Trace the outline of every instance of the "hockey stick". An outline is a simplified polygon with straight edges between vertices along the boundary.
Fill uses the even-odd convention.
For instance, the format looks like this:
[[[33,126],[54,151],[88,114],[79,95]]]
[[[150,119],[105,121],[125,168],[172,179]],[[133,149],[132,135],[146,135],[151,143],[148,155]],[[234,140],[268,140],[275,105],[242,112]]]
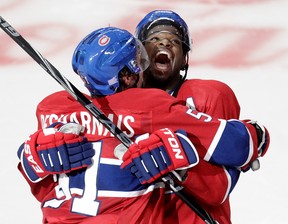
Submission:
[[[81,92],[64,76],[45,58],[26,41],[9,23],[0,16],[0,25],[3,30],[26,52],[51,76],[69,93],[83,106],[102,124],[127,148],[134,142],[123,132],[101,111]],[[194,201],[190,201],[188,196],[184,192],[182,187],[175,187],[170,183],[169,178],[173,179],[173,175],[169,173],[169,177],[163,177],[162,179],[178,197],[182,199],[205,223],[210,224],[216,224],[212,217],[200,206]]]

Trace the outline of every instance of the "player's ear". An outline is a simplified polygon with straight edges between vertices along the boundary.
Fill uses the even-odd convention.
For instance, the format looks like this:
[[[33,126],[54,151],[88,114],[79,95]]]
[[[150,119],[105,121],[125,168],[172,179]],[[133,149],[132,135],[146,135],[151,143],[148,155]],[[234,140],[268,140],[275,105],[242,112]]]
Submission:
[[[133,74],[126,72],[127,73],[122,73],[119,77],[119,82],[120,84],[119,91],[122,91],[126,89],[131,88],[137,87],[137,84],[139,80],[139,75],[135,74]]]
[[[130,86],[130,85],[135,83],[135,76],[129,75],[125,75],[121,78],[123,82],[124,85],[125,83],[125,86]]]

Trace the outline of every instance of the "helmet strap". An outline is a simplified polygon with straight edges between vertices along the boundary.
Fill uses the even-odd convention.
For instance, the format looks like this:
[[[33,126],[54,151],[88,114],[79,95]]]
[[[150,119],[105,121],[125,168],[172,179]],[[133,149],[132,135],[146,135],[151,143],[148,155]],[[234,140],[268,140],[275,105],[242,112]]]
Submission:
[[[187,77],[188,67],[189,69],[188,61],[188,57],[189,57],[187,53],[187,63],[184,65],[182,70],[184,70],[184,75],[182,75],[184,76],[180,75],[180,79],[177,85],[171,95],[175,97],[176,97],[178,93],[180,88],[186,79]]]

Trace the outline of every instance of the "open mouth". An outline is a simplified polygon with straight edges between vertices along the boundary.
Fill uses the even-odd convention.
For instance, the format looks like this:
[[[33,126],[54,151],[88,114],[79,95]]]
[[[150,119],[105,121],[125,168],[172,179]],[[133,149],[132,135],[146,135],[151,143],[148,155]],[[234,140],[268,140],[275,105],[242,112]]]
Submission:
[[[155,62],[155,67],[160,70],[168,70],[170,68],[171,58],[171,54],[169,52],[162,50],[158,52],[155,57],[154,64]]]

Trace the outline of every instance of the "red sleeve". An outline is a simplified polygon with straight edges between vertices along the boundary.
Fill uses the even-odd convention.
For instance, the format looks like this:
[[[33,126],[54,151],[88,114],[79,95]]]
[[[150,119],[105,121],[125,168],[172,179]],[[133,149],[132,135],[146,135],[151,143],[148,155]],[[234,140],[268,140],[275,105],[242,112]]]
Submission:
[[[53,192],[56,185],[54,184],[57,184],[53,181],[53,177],[52,175],[48,176],[39,182],[37,183],[33,183],[29,180],[24,171],[21,164],[19,162],[18,167],[18,169],[25,179],[29,185],[30,187],[31,192],[36,199],[40,202],[42,202],[45,197],[51,192]]]
[[[190,107],[202,112],[206,113],[214,117],[225,119],[239,119],[240,113],[240,106],[236,97],[232,89],[226,84],[220,81],[212,80],[191,79],[184,82],[179,91],[177,97],[179,99],[186,105],[188,104]],[[231,179],[223,167],[214,165],[200,160],[201,162],[195,167],[189,170],[187,178],[184,184],[185,185],[185,189],[205,204],[216,205],[220,205],[228,196],[231,190],[231,183],[228,182]],[[236,177],[235,184],[237,181],[238,177]]]
[[[226,198],[230,189],[229,190],[229,185],[227,176],[223,168],[219,166],[216,166],[207,162],[200,160],[197,166],[190,168],[187,173],[187,178],[181,184],[185,189],[189,193],[192,195],[202,203],[212,205],[218,205],[222,203]]]

